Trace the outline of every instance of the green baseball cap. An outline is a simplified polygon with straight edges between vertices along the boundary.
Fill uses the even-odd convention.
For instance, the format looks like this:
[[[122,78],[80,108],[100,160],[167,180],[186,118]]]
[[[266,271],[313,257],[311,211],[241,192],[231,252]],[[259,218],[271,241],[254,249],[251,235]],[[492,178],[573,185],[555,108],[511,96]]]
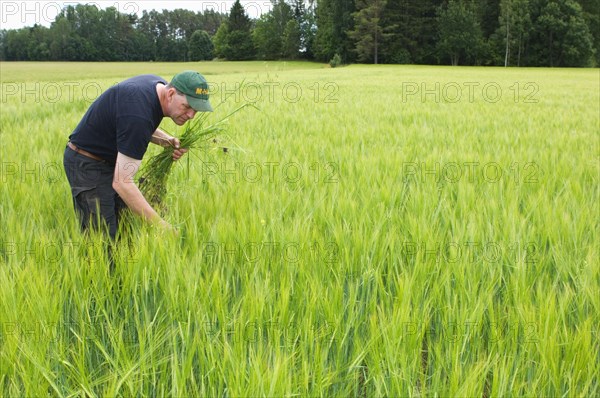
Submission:
[[[194,110],[202,112],[212,112],[213,109],[209,102],[209,88],[206,79],[198,72],[190,70],[186,70],[174,76],[170,84],[185,95],[189,104]]]

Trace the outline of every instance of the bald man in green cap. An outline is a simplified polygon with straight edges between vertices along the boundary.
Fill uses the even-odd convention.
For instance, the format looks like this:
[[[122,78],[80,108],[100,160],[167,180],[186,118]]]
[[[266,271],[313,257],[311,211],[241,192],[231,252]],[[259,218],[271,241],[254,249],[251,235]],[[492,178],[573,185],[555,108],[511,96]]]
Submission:
[[[99,96],[91,105],[71,135],[64,153],[64,167],[71,189],[74,207],[82,230],[97,229],[106,230],[113,241],[116,237],[121,211],[127,208],[146,221],[170,231],[174,231],[173,227],[159,216],[144,197],[134,182],[134,177],[139,169],[143,157],[150,142],[165,147],[174,147],[173,159],[178,160],[187,150],[180,147],[180,141],[158,128],[163,118],[169,116],[178,126],[195,117],[196,112],[211,112],[212,108],[209,102],[209,87],[204,77],[196,71],[183,71],[173,77],[170,83],[155,75],[144,75],[133,77],[113,86]]]

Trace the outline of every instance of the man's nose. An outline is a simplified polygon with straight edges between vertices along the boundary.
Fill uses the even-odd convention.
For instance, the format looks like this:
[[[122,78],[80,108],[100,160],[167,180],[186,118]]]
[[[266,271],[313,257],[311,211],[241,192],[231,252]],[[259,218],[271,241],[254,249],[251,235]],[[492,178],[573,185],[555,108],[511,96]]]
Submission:
[[[190,109],[188,113],[188,116],[190,119],[194,118],[195,114],[197,113],[196,110],[192,109]]]

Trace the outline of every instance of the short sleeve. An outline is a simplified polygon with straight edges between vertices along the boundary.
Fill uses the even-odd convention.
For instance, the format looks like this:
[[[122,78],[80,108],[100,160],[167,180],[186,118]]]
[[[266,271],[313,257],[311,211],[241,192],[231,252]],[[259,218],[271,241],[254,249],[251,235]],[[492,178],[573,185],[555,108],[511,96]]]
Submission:
[[[140,160],[143,158],[155,129],[152,122],[136,116],[122,116],[117,119],[116,139],[117,137],[117,148],[118,152],[135,159]]]

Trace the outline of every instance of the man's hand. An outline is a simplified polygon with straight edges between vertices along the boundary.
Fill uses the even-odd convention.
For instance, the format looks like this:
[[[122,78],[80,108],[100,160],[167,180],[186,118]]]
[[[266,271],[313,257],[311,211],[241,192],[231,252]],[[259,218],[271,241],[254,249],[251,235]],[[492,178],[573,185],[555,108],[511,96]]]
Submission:
[[[179,232],[176,228],[166,221],[162,219],[158,222],[159,229],[160,227],[161,232],[165,232],[174,236],[177,237],[179,236]]]
[[[154,144],[159,145],[166,148],[170,147],[174,148],[173,155],[173,160],[177,161],[189,150],[184,148],[180,148],[180,140],[168,134],[161,129],[157,129],[153,134],[151,140]]]
[[[180,158],[189,150],[184,148],[180,148],[180,140],[174,137],[170,137],[169,140],[170,145],[174,148],[173,155],[173,160],[176,161],[180,159]]]

